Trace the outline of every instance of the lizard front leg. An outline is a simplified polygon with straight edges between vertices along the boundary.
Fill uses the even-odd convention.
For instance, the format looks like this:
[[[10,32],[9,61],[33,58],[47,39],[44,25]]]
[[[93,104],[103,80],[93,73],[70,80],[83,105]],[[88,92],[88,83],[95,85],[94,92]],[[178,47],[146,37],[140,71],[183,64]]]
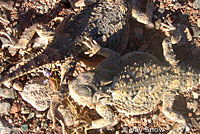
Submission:
[[[87,54],[89,54],[89,56],[92,56],[96,54],[106,57],[103,61],[99,63],[95,70],[95,74],[96,78],[102,82],[102,83],[100,84],[105,85],[111,82],[112,82],[113,78],[116,73],[116,72],[118,69],[120,64],[121,58],[120,54],[108,48],[104,48],[99,46],[96,41],[92,40],[93,39],[86,38],[86,40],[82,43],[84,44],[90,49],[84,53]]]
[[[131,13],[133,18],[134,18],[139,22],[145,24],[148,29],[149,27],[149,29],[154,27],[154,24],[150,21],[152,21],[153,13],[155,9],[154,4],[152,1],[153,0],[148,0],[147,4],[146,5],[146,13],[141,12],[136,6],[137,6],[135,2],[136,1],[134,1],[130,3],[131,9],[132,10]]]
[[[92,121],[91,127],[88,128],[91,129],[95,129],[102,128],[104,127],[113,125],[118,123],[118,121],[114,119],[115,115],[113,111],[108,105],[104,105],[100,103],[96,104],[96,110],[97,112],[102,118],[95,120]]]
[[[29,43],[31,39],[32,39],[36,32],[39,36],[40,37],[46,41],[46,44],[49,44],[53,39],[55,35],[55,32],[46,26],[41,24],[36,23],[36,24],[33,25],[29,28],[24,31],[24,34],[23,34],[18,42],[14,47],[16,48],[20,48],[25,49]]]
[[[183,131],[183,129],[186,129],[187,132],[189,128],[186,121],[185,117],[179,112],[173,110],[172,107],[175,100],[175,93],[173,92],[166,92],[163,96],[162,112],[163,112],[165,116],[174,121],[178,123],[171,129],[169,133],[171,134],[175,133],[179,133]]]
[[[172,66],[176,67],[179,61],[177,59],[176,61],[176,56],[172,47],[173,44],[178,44],[176,43],[180,42],[181,38],[182,38],[182,34],[179,28],[177,28],[170,24],[170,23],[167,25],[163,23],[160,24],[165,27],[166,27],[166,30],[171,31],[173,31],[172,35],[168,37],[165,38],[162,43],[163,50],[163,54],[165,57],[166,61],[168,61]]]

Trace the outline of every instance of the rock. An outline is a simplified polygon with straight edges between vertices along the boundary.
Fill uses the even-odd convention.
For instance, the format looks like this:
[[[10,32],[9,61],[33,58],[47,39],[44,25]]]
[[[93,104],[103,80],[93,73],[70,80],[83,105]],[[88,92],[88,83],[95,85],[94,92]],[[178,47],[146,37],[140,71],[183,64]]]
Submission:
[[[2,134],[18,134],[19,132],[19,130],[17,128],[8,126],[8,123],[1,118],[0,119],[0,133]],[[3,133],[1,133],[1,132],[2,132]]]
[[[0,102],[0,114],[6,114],[10,111],[11,107],[10,103],[6,102]]]
[[[26,83],[24,87],[24,90],[21,92],[20,93],[23,99],[29,103],[35,108],[39,111],[44,111],[49,107],[52,94],[54,93],[52,92],[54,91],[50,90],[50,84],[48,82],[44,83],[44,82],[46,79],[46,77],[36,77]]]
[[[13,88],[18,91],[22,91],[23,90],[23,86],[21,82],[17,81],[15,81],[13,85]]]
[[[193,8],[195,9],[199,9],[200,7],[200,0],[195,0],[193,3]]]
[[[1,97],[10,98],[14,99],[16,97],[16,93],[14,89],[13,88],[1,87],[0,88],[0,95]]]

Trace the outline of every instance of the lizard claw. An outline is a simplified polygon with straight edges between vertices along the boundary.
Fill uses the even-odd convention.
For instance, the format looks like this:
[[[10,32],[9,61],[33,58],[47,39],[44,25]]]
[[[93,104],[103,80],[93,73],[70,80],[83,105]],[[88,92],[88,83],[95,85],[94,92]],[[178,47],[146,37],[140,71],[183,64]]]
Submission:
[[[97,53],[100,49],[101,48],[96,41],[91,39],[87,37],[85,37],[85,41],[82,42],[85,46],[89,48],[89,50],[84,53],[89,55],[89,57],[90,57],[94,56],[96,53],[97,55]]]
[[[161,28],[159,28],[163,31],[171,31],[176,30],[176,27],[170,23],[170,22],[166,20],[167,24],[163,23],[161,23]]]

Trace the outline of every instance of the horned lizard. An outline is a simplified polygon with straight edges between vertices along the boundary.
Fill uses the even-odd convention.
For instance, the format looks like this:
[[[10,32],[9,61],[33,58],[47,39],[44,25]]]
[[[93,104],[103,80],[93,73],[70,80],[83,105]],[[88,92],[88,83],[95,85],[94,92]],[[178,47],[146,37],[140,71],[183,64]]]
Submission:
[[[30,41],[36,33],[48,44],[44,47],[44,51],[40,53],[35,56],[29,56],[31,60],[21,63],[21,67],[18,68],[14,71],[5,76],[0,79],[0,84],[6,81],[10,81],[31,71],[45,64],[54,63],[58,61],[61,62],[62,68],[67,68],[65,63],[68,57],[77,57],[81,53],[85,52],[89,48],[83,47],[82,42],[84,41],[84,37],[89,37],[97,41],[100,46],[109,48],[118,51],[122,50],[126,43],[128,38],[128,21],[131,15],[141,22],[147,25],[152,25],[147,15],[141,12],[134,6],[136,2],[120,0],[100,0],[93,4],[90,3],[86,4],[76,6],[87,6],[80,10],[74,15],[69,15],[64,21],[60,23],[55,32],[47,27],[41,24],[35,24],[26,30],[22,36],[17,44],[13,45],[13,47],[22,49],[26,49]],[[149,2],[147,7],[153,6],[152,2]],[[64,71],[66,69],[62,69],[61,72]],[[149,15],[149,9],[148,12]]]
[[[180,41],[182,36],[180,30],[173,28],[174,34],[164,39],[162,43],[163,53],[168,64],[163,63],[151,54],[143,52],[131,52],[122,56],[110,49],[101,47],[96,41],[85,42],[83,43],[91,49],[85,53],[94,55],[97,54],[107,57],[104,61],[99,64],[97,68],[93,71],[81,73],[74,80],[69,83],[69,94],[78,104],[96,109],[97,113],[103,118],[97,120],[93,120],[90,128],[95,129],[104,127],[108,125],[112,125],[115,120],[115,115],[113,109],[109,106],[113,106],[118,112],[123,113],[127,116],[132,115],[140,115],[150,113],[162,100],[162,111],[165,116],[177,123],[169,132],[172,133],[182,132],[184,129],[188,132],[190,124],[189,124],[187,119],[180,113],[171,109],[175,100],[175,96],[179,93],[187,92],[187,89],[197,85],[199,82],[200,71],[181,63],[175,59],[175,55],[172,46]]]

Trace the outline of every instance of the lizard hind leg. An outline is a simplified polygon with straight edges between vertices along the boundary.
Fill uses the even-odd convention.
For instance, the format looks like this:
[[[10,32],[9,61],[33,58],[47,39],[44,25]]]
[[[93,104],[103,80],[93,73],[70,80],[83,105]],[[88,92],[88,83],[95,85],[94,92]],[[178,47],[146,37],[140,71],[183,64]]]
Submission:
[[[117,121],[119,120],[115,119],[115,115],[111,108],[107,105],[104,105],[100,103],[96,105],[96,110],[99,115],[103,117],[102,118],[95,120],[93,120],[90,128],[88,129],[93,129],[102,128],[108,126],[112,126],[117,124],[119,122]]]
[[[162,111],[166,117],[167,116],[170,119],[178,123],[174,126],[173,127],[170,131],[169,133],[171,134],[174,133],[179,133],[183,131],[185,128],[187,132],[189,128],[185,118],[181,113],[173,110],[172,107],[175,100],[175,93],[169,92],[168,92],[164,94],[163,97]]]
[[[57,110],[59,105],[60,105],[61,101],[60,97],[61,98],[61,96],[59,94],[59,92],[56,92],[52,97],[50,104],[50,113],[52,118],[53,124],[53,129],[57,128],[56,127],[56,123],[55,125],[56,121],[56,119],[59,121],[62,127],[62,130],[63,134],[65,134],[66,125],[64,120],[62,114],[59,114],[61,113]]]

